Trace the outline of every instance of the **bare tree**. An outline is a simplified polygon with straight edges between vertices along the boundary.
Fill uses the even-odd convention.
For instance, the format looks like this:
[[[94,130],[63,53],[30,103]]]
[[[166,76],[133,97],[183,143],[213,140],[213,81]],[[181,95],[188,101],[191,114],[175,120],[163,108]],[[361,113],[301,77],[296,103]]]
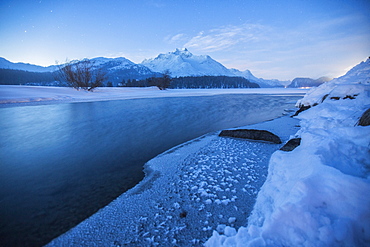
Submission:
[[[155,85],[161,90],[165,90],[170,86],[172,79],[170,75],[170,74],[169,70],[165,70],[162,75],[162,77],[155,78]]]
[[[95,88],[101,86],[106,79],[105,74],[101,69],[96,68],[94,62],[88,59],[84,59],[79,61],[71,61],[59,66],[59,71],[58,75],[59,79],[66,82],[70,86],[77,89],[82,89],[86,90],[91,91]]]

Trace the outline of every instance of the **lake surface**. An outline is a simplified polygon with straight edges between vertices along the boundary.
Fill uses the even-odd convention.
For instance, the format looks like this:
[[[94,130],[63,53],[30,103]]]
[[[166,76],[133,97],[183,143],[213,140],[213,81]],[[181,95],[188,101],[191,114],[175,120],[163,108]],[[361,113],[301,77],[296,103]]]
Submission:
[[[67,103],[61,104],[0,108],[0,246],[42,246],[88,217],[120,195],[137,184],[144,176],[142,171],[144,163],[168,149],[179,144],[210,132],[264,121],[280,115],[284,109],[291,108],[300,96],[242,95],[219,95],[217,96],[142,99],[79,103]]]

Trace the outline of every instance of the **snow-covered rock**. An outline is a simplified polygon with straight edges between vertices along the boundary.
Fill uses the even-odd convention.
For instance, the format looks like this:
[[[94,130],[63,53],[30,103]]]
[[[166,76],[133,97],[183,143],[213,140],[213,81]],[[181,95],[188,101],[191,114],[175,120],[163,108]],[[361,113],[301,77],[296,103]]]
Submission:
[[[370,68],[369,59],[355,67],[344,76],[326,83],[310,91],[303,99],[299,101],[297,105],[308,105],[319,104],[303,112],[299,116],[301,128],[294,136],[301,137],[301,145],[290,152],[277,151],[272,156],[269,163],[268,177],[258,194],[255,206],[248,220],[248,226],[239,228],[235,236],[222,235],[215,231],[205,246],[370,246],[370,199],[367,195],[370,190],[370,126],[355,126],[359,118],[370,107],[370,91],[369,84]],[[346,95],[356,95],[353,99],[343,97]],[[336,94],[340,99],[329,99]],[[328,95],[327,99],[321,102],[324,95]]]

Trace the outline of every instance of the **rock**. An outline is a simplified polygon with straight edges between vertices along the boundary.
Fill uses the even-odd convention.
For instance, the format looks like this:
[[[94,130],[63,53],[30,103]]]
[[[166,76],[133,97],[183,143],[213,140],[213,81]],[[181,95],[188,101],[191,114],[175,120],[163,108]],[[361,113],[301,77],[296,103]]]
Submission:
[[[299,110],[296,111],[296,112],[292,117],[296,116],[300,113],[312,107],[310,106],[301,106]]]
[[[327,94],[323,96],[321,103],[324,102],[329,95],[330,94]]]
[[[282,143],[279,137],[274,134],[270,132],[265,130],[245,129],[238,129],[236,130],[223,130],[219,135],[219,136],[224,137],[230,137],[247,139],[256,140],[260,140],[274,143],[278,144]]]
[[[300,145],[301,139],[302,138],[292,138],[294,139],[290,139],[281,149],[280,147],[280,150],[285,151],[291,151],[295,149],[296,147]]]
[[[370,124],[370,108],[364,112],[361,117],[358,123],[359,126],[369,126]]]

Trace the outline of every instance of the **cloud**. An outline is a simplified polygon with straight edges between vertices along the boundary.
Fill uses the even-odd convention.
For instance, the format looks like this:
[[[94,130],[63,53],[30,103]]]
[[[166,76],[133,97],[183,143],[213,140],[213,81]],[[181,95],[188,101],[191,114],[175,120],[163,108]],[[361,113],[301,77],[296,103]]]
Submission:
[[[185,43],[184,47],[191,48],[195,48],[199,50],[207,52],[209,51],[211,52],[228,49],[242,43],[255,42],[265,39],[264,35],[269,28],[265,26],[257,24],[243,24],[245,25],[235,26],[230,25],[215,29],[206,32],[204,31],[200,32],[195,36]]]
[[[324,75],[335,77],[342,75],[347,67],[356,63],[367,57],[370,51],[370,35],[367,31],[366,20],[356,16],[345,16],[340,18],[311,20],[285,26],[279,25],[265,25],[257,23],[247,23],[240,25],[229,25],[202,31],[192,36],[188,34],[177,34],[167,38],[179,46],[188,48],[196,54],[206,54],[219,61],[229,68],[236,68],[241,70],[250,69],[257,77],[287,79],[292,79],[297,76],[304,76],[316,78]],[[357,23],[366,23],[362,25],[354,25]]]
[[[166,42],[170,44],[176,44],[174,43],[185,42],[183,41],[187,39],[187,38],[185,34],[181,33],[177,34],[172,36],[173,35],[170,35],[164,38],[165,42]]]

